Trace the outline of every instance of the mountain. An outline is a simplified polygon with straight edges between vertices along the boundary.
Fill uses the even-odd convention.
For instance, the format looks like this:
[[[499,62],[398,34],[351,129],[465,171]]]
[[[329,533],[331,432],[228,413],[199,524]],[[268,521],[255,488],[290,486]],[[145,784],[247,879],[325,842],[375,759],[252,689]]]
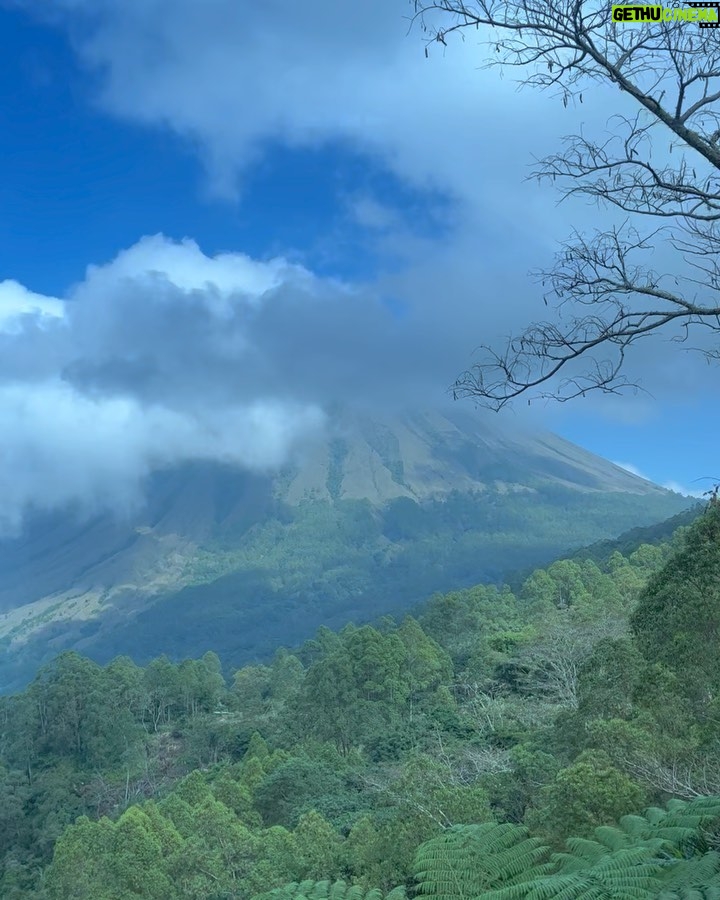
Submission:
[[[617,491],[643,495],[660,495],[663,489],[550,433],[533,433],[500,425],[487,418],[453,410],[448,412],[408,413],[386,419],[357,414],[335,417],[329,434],[324,441],[309,448],[301,465],[291,472],[282,490],[283,499],[295,504],[308,495],[320,499],[368,499],[377,506],[402,496],[420,502],[426,498],[446,495],[452,491],[525,490],[536,480],[586,491]]]
[[[380,417],[348,412],[333,414],[324,433],[300,447],[292,465],[273,475],[257,475],[216,464],[193,464],[157,473],[148,480],[146,507],[126,518],[103,515],[86,521],[67,513],[32,517],[23,536],[0,542],[0,690],[18,685],[44,660],[65,647],[74,647],[101,660],[123,652],[141,661],[162,653],[197,656],[212,647],[234,664],[269,654],[280,644],[301,641],[323,623],[333,626],[403,610],[434,591],[501,579],[515,569],[544,564],[564,552],[676,514],[690,505],[690,500],[665,490],[549,433],[530,433],[454,409],[449,412],[415,412]]]

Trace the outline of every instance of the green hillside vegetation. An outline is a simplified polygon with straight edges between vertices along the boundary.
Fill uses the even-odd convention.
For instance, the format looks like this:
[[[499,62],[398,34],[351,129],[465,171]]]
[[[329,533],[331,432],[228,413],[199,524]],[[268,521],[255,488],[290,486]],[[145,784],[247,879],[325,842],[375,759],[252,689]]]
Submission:
[[[0,895],[9,900],[131,900],[220,900],[265,897],[275,900],[396,900],[415,895],[439,900],[537,898],[708,898],[720,896],[720,728],[718,724],[717,623],[720,612],[720,507],[714,506],[667,541],[639,546],[627,556],[615,550],[604,562],[565,559],[532,573],[517,591],[485,584],[434,596],[413,617],[320,631],[293,652],[280,649],[269,663],[242,666],[227,684],[215,653],[176,664],[161,656],[143,668],[122,656],[103,666],[69,651],[42,669],[27,689],[1,702]]]
[[[423,598],[450,585],[462,588],[479,582],[500,583],[520,567],[529,571],[571,550],[644,521],[651,522],[688,505],[688,499],[660,492],[646,496],[619,492],[584,493],[563,486],[537,483],[532,493],[492,491],[463,493],[455,491],[444,498],[418,502],[402,496],[377,509],[368,500],[305,500],[294,507],[277,504],[255,524],[220,529],[217,535],[185,556],[181,581],[187,586],[144,595],[136,589],[121,589],[100,602],[93,616],[73,618],[79,608],[77,598],[53,603],[6,630],[1,645],[7,649],[0,660],[0,691],[24,686],[38,667],[62,649],[77,649],[104,663],[131,648],[134,659],[146,663],[163,651],[173,658],[201,655],[211,649],[233,666],[271,655],[279,645],[295,644],[311,636],[321,622],[338,629],[351,620],[368,621],[385,614],[401,615]]]
[[[63,650],[74,649],[102,663],[130,651],[137,662],[146,663],[163,652],[176,659],[217,652],[229,667],[267,658],[280,646],[293,646],[310,637],[321,623],[338,630],[349,621],[368,621],[386,614],[400,616],[435,591],[503,581],[519,571],[527,572],[573,550],[687,510],[692,500],[661,488],[554,435],[526,431],[454,409],[369,417],[351,409],[331,415],[326,430],[282,471],[260,475],[225,466],[197,462],[158,472],[148,478],[145,507],[120,518],[107,514],[82,522],[61,511],[30,516],[23,534],[0,544],[0,693],[23,688],[39,668]]]

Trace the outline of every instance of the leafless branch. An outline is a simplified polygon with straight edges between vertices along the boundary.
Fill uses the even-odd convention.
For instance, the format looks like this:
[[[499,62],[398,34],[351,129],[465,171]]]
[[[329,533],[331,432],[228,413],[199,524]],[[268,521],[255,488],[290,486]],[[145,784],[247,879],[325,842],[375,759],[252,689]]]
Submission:
[[[566,138],[561,152],[540,161],[533,177],[561,182],[564,196],[583,195],[645,221],[654,217],[668,226],[642,235],[628,224],[587,237],[578,234],[561,249],[554,268],[539,277],[549,288],[543,300],[556,306],[557,319],[533,323],[518,337],[509,338],[504,351],[482,344],[479,362],[456,379],[454,396],[470,396],[497,410],[522,394],[566,400],[597,390],[610,394],[640,386],[622,375],[628,352],[639,339],[665,330],[683,342],[697,325],[720,335],[720,31],[678,21],[651,23],[631,28],[611,22],[608,4],[577,0],[413,0],[414,18],[430,45],[473,30],[484,36],[489,64],[521,69],[523,85],[559,91],[564,104],[583,101],[583,90],[599,82],[611,82],[638,104],[638,114],[614,117],[606,140],[594,141],[582,134]],[[691,274],[672,277],[636,262],[637,255],[674,251]],[[693,348],[710,360],[720,358],[717,348]]]
[[[618,763],[631,775],[654,790],[659,790],[671,796],[689,800],[701,797],[714,796],[720,793],[720,775],[718,769],[718,760],[698,756],[689,760],[662,760],[657,757],[645,754],[617,759]]]

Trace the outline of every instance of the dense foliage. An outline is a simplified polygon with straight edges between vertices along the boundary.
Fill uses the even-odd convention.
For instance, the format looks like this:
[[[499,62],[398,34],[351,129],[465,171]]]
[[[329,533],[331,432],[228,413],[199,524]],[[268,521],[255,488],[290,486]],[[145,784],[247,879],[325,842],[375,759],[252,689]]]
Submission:
[[[561,554],[643,522],[652,522],[687,507],[688,499],[674,494],[641,495],[603,491],[585,492],[537,480],[518,470],[515,476],[528,488],[518,491],[452,492],[447,498],[417,503],[407,498],[396,499],[379,508],[360,500],[305,500],[295,507],[278,501],[250,502],[243,516],[234,513],[231,524],[221,521],[201,545],[184,557],[180,588],[165,585],[145,597],[117,592],[96,617],[67,618],[55,603],[43,609],[42,615],[22,618],[0,641],[0,692],[23,688],[41,665],[61,649],[81,648],[93,658],[105,662],[131,648],[134,659],[147,663],[163,651],[176,658],[216,651],[227,665],[238,666],[310,637],[321,623],[337,629],[352,620],[366,621],[385,614],[400,615],[436,590],[502,581],[512,572],[547,564]],[[510,461],[502,467],[505,479],[511,475]],[[40,624],[40,630],[28,640],[29,632]]]
[[[720,614],[720,508],[714,506],[668,541],[593,559],[564,559],[531,573],[516,591],[485,585],[433,596],[413,617],[319,632],[294,652],[279,650],[270,663],[244,666],[228,686],[215,653],[177,664],[162,656],[142,668],[123,656],[103,667],[69,651],[42,669],[26,690],[0,702],[0,894],[5,898],[121,900],[250,900],[396,900],[415,895],[438,900],[499,899],[708,898],[720,896],[720,730],[717,712],[716,623]]]

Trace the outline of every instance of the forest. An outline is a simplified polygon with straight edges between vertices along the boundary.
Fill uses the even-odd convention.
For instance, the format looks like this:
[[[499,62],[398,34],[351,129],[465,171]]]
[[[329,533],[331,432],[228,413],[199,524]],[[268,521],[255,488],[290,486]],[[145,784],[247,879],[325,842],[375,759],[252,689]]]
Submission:
[[[576,0],[367,0],[363,3],[0,1],[4,56],[3,201],[0,571],[0,900],[720,900],[720,504],[716,473],[720,290],[720,30],[690,2],[687,14],[620,21],[609,4]],[[465,426],[412,412],[410,427],[340,427],[312,465],[311,446],[334,408],[390,410],[449,404],[451,396],[499,412],[521,402],[519,424],[557,423],[567,437],[500,438],[478,420]],[[597,544],[601,538],[687,510],[687,499],[654,481],[697,495],[699,483],[715,483],[705,504],[680,520]],[[543,412],[552,400],[579,402],[577,419]]]
[[[41,900],[232,900],[313,900],[511,898],[708,898],[720,896],[720,677],[716,657],[720,612],[720,507],[715,503],[669,537],[622,550],[609,544],[534,571],[512,588],[483,585],[433,596],[400,621],[388,617],[335,631],[323,627],[299,648],[278,650],[271,661],[244,666],[228,677],[216,653],[176,663],[162,656],[142,667],[122,656],[103,666],[67,651],[43,668],[24,691],[0,700],[0,896]]]
[[[20,619],[0,636],[0,693],[22,689],[41,666],[62,650],[83,647],[85,653],[103,664],[132,648],[133,659],[144,665],[163,652],[174,658],[200,656],[207,651],[217,652],[227,666],[238,666],[273,653],[281,645],[294,645],[311,636],[321,623],[336,629],[353,620],[367,621],[387,613],[400,616],[434,591],[486,582],[501,583],[520,570],[548,564],[563,553],[645,522],[658,522],[677,512],[679,525],[692,520],[694,503],[679,494],[661,491],[647,495],[610,491],[586,492],[525,477],[529,492],[451,492],[445,499],[431,498],[419,504],[401,497],[377,509],[367,500],[304,500],[296,507],[278,502],[257,519],[218,528],[218,534],[190,553],[183,563],[183,587],[165,587],[157,596],[147,589],[106,601],[100,616],[64,616],[54,601],[38,615]],[[0,572],[13,569],[12,553],[3,552],[0,542]],[[135,577],[131,571],[109,577],[109,584]],[[15,584],[22,583],[23,572],[16,573]]]

